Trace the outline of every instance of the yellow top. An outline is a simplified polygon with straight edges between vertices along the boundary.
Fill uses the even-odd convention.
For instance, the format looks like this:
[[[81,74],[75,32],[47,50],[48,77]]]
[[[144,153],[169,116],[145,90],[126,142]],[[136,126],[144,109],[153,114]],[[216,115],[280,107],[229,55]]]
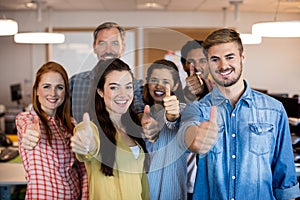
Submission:
[[[116,134],[116,147],[117,145],[115,163],[113,172],[113,176],[105,176],[100,170],[101,166],[100,159],[100,141],[97,126],[91,122],[93,131],[96,141],[98,148],[93,152],[86,155],[82,155],[76,154],[78,160],[85,162],[86,170],[87,168],[89,187],[89,198],[95,200],[107,199],[120,200],[129,200],[150,199],[149,192],[148,181],[147,176],[144,171],[144,162],[145,156],[143,151],[141,148],[140,154],[136,160],[131,150],[124,141],[120,137],[119,133]],[[81,128],[82,124],[83,123],[79,123],[74,130],[74,134],[76,134],[77,130]]]

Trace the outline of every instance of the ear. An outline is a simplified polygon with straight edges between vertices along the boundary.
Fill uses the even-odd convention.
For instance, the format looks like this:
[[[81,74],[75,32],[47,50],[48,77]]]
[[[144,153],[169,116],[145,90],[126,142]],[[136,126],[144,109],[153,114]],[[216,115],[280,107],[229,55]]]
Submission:
[[[102,90],[98,89],[97,88],[97,92],[102,99],[104,95]]]
[[[93,51],[96,55],[97,53],[96,48],[97,46],[93,41]]]
[[[242,57],[242,59],[243,64],[246,58],[246,54],[244,50],[242,53],[241,59]]]
[[[125,38],[122,42],[122,50],[121,55],[123,55],[125,51],[126,47]]]

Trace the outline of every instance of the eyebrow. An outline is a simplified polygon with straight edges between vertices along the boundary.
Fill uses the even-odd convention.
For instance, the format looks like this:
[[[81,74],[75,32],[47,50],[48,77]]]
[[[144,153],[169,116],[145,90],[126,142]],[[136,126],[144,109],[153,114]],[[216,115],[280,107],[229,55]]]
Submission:
[[[116,85],[120,86],[120,84],[118,83],[113,83],[115,82],[107,84],[110,85]],[[128,82],[128,83],[124,85],[129,85],[134,83],[132,82]]]

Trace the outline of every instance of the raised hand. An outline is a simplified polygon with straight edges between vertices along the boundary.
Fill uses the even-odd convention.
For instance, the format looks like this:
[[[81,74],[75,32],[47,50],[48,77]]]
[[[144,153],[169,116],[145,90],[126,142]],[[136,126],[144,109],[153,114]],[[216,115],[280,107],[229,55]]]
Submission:
[[[204,121],[198,126],[192,126],[187,129],[185,140],[187,145],[188,145],[190,150],[197,153],[202,154],[204,154],[208,152],[215,143],[216,140],[218,136],[218,129],[217,118],[218,114],[216,106],[212,106],[210,112],[210,120],[208,121]]]
[[[190,64],[190,76],[189,76],[185,79],[189,90],[193,95],[201,94],[203,92],[204,88],[202,77],[200,72],[195,72],[195,68],[194,65]]]
[[[30,150],[34,149],[35,147],[38,143],[40,139],[40,131],[39,122],[39,118],[36,114],[33,119],[32,124],[27,125],[26,129],[24,134],[23,134],[21,147],[25,149]]]
[[[151,117],[150,113],[150,109],[149,105],[145,105],[144,110],[143,117],[142,115],[141,122],[142,126],[145,137],[147,138],[149,142],[155,142],[159,135],[160,128],[159,124],[155,119]]]
[[[165,109],[166,115],[166,119],[167,117],[168,121],[175,121],[180,115],[179,101],[178,100],[176,96],[174,95],[171,96],[170,86],[171,85],[167,84],[165,90],[165,97],[163,99],[163,104]]]
[[[88,113],[84,113],[83,118],[83,123],[76,126],[75,128],[76,128],[74,136],[71,139],[71,143],[72,151],[79,154],[85,155],[95,150],[97,146],[95,141],[93,131],[91,126],[89,114]]]

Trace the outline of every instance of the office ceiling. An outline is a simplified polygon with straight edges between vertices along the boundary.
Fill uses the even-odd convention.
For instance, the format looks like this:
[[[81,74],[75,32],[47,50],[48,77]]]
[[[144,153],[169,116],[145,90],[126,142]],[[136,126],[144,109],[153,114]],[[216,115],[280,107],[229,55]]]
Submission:
[[[93,11],[144,11],[151,10],[174,11],[199,12],[204,11],[220,11],[225,8],[232,11],[237,10],[240,12],[266,12],[273,13],[275,14],[278,9],[278,13],[300,13],[300,0],[32,0],[0,0],[0,11],[32,10],[36,9],[37,2],[39,4],[41,9],[46,9],[50,7],[52,10],[63,11],[77,11],[81,10],[86,11],[90,10]],[[26,3],[32,3],[33,7],[26,6]],[[159,8],[152,3],[160,4]],[[150,3],[147,8],[146,3]]]

